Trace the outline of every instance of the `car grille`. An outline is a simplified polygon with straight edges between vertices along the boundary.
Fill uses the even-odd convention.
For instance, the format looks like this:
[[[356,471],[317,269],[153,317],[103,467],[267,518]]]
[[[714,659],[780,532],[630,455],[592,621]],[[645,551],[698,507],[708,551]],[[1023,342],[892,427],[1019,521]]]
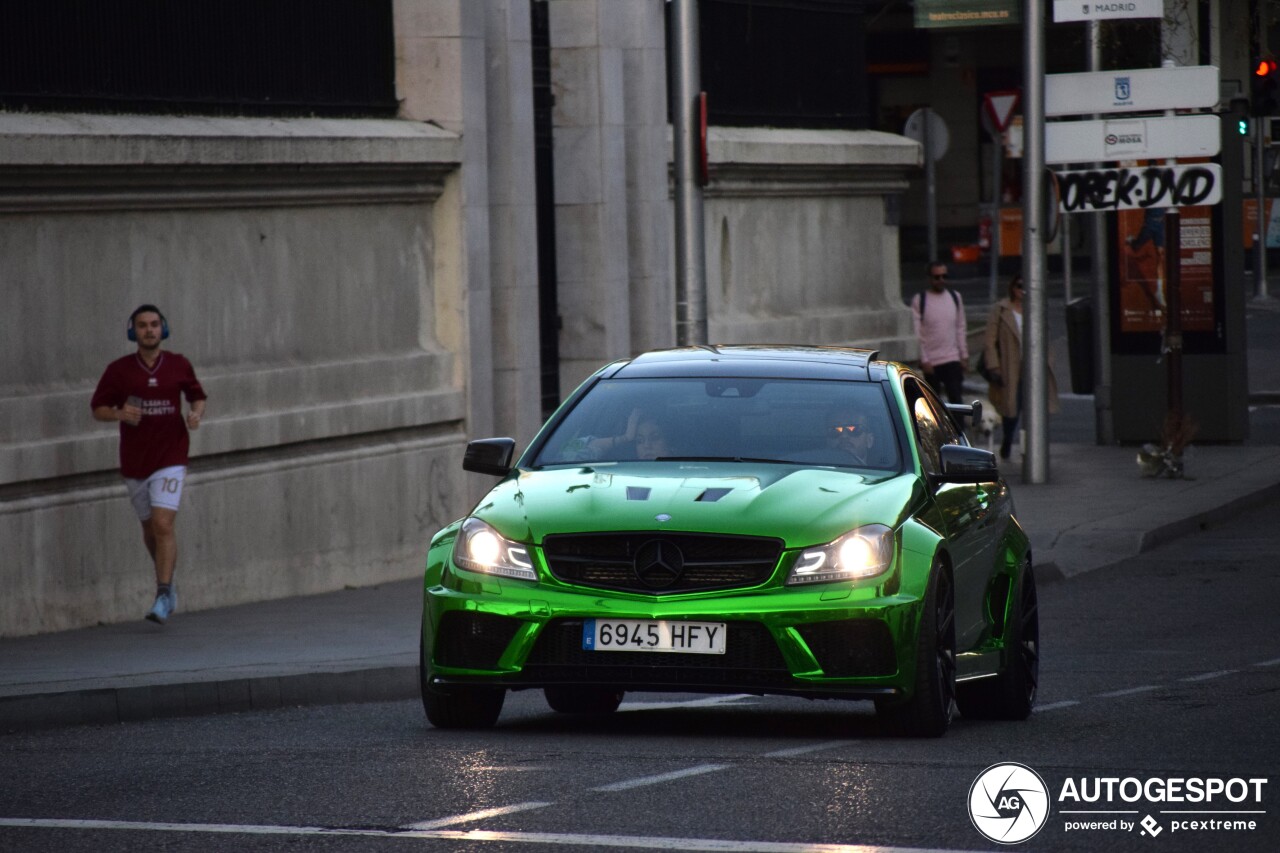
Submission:
[[[490,670],[497,669],[499,660],[522,624],[522,620],[489,614],[466,611],[449,611],[442,616],[441,624],[436,636],[433,651],[433,659],[440,666]]]
[[[542,546],[545,557],[553,575],[560,580],[577,585],[610,590],[647,593],[657,595],[754,586],[763,583],[771,577],[782,550],[782,541],[772,538],[657,532],[547,535]],[[649,571],[655,554],[662,556],[657,571]]]
[[[531,682],[616,684],[620,685],[723,686],[783,686],[792,684],[791,674],[769,630],[761,624],[752,622],[727,622],[726,652],[719,655],[658,652],[592,651],[583,649],[583,619],[553,619],[541,632],[522,671],[522,678]]]
[[[897,670],[897,663],[889,627],[877,619],[858,619],[825,622],[798,626],[797,630],[814,655],[827,677],[871,677],[893,675]]]

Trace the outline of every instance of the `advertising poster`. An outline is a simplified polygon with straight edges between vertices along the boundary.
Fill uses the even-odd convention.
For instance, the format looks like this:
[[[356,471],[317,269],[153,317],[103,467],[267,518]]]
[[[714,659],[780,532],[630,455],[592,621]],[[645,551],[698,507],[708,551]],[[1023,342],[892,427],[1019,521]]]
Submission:
[[[1116,211],[1119,258],[1119,328],[1122,333],[1161,332],[1165,327],[1167,298],[1167,265],[1170,261],[1165,252],[1165,208],[1148,208]],[[1215,318],[1213,287],[1212,208],[1205,206],[1181,207],[1181,276],[1182,328],[1184,332],[1213,331]]]

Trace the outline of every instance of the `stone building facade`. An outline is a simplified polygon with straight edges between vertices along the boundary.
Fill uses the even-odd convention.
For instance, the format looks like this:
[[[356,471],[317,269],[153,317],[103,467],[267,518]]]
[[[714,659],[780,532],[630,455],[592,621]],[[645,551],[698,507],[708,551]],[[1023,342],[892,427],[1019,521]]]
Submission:
[[[365,119],[0,112],[0,281],[9,300],[0,352],[0,636],[17,636],[141,618],[149,602],[153,578],[117,472],[117,431],[90,418],[88,399],[106,362],[131,351],[124,335],[128,312],[144,301],[160,305],[174,333],[165,346],[190,357],[210,395],[205,423],[192,439],[192,465],[178,526],[181,609],[193,610],[384,582],[418,574],[432,530],[463,513],[487,484],[460,469],[466,438],[503,433],[526,443],[540,424],[538,217],[535,183],[531,8],[546,1],[551,67],[558,365],[562,395],[602,362],[674,343],[671,192],[663,0],[393,0],[397,118]],[[705,219],[710,337],[719,342],[763,341],[866,345],[903,359],[915,355],[900,291],[895,200],[920,165],[919,147],[900,137],[872,132],[712,129]]]

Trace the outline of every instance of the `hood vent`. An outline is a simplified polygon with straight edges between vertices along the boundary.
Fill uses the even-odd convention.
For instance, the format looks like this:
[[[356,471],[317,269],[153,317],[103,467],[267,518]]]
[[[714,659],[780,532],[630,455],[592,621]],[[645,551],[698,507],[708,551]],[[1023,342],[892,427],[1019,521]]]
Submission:
[[[647,501],[650,496],[651,489],[647,487],[628,486],[626,489],[626,497],[628,501]]]
[[[732,489],[726,488],[708,488],[702,492],[696,500],[698,502],[707,502],[714,503],[732,491]]]

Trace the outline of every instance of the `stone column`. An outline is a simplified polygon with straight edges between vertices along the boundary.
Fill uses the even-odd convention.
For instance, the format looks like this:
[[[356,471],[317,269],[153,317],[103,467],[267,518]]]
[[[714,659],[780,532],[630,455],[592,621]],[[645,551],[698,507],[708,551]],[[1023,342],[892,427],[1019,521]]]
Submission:
[[[561,386],[566,394],[603,362],[631,353],[631,300],[629,290],[627,172],[622,40],[630,4],[602,0],[550,0],[549,14],[554,106],[553,122],[559,315],[562,323],[560,336]]]

